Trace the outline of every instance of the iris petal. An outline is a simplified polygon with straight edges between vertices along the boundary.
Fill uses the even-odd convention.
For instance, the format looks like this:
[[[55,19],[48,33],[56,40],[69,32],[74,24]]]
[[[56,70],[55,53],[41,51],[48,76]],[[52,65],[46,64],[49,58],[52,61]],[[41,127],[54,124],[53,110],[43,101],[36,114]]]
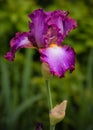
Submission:
[[[31,43],[28,39],[28,33],[24,32],[22,33],[16,33],[16,36],[15,37],[11,39],[10,43],[11,51],[6,53],[6,55],[4,57],[9,60],[12,61],[14,60],[16,51],[21,48],[28,48],[32,47]]]
[[[49,15],[47,19],[48,25],[53,27],[54,26],[57,28],[56,31],[57,32],[56,35],[57,38],[56,43],[59,44],[64,40],[64,34],[63,36],[64,30],[63,26],[64,28],[63,23],[63,22],[65,14],[65,12],[63,11],[58,10],[50,13],[52,14],[50,16]]]
[[[75,29],[77,26],[77,24],[75,20],[70,17],[67,17],[65,18],[63,24],[64,22],[64,35],[67,36],[71,30]]]
[[[34,39],[34,43],[33,44],[38,47],[40,48],[41,47],[45,47],[46,46],[45,43],[46,45],[44,35],[45,34],[47,30],[47,26],[45,22],[46,15],[44,11],[42,10],[44,9],[39,9],[37,10],[36,10],[31,14],[28,16],[31,18],[32,22],[29,23],[30,31],[30,36],[28,36],[32,38],[31,39],[33,38]]]
[[[64,11],[58,10],[53,12],[52,13],[51,11],[50,16],[47,17],[48,26],[49,25],[53,27],[54,25],[57,29],[56,28],[57,32],[56,30],[57,34],[56,32],[57,41],[56,41],[60,46],[61,42],[63,42],[65,37],[69,34],[70,31],[77,27],[77,24],[75,20],[69,17],[68,16],[69,12],[68,14],[68,11]]]
[[[39,50],[41,55],[40,59],[42,60],[40,61],[47,63],[49,65],[51,74],[54,75],[55,75],[59,77],[64,77],[65,72],[68,70],[70,70],[71,73],[74,69],[75,67],[75,53],[73,49],[74,48],[72,48],[68,46],[62,46],[64,47],[54,45],[54,46],[49,47],[45,49],[41,49]]]
[[[63,11],[59,10],[48,12],[44,12],[43,9],[40,9],[36,10],[31,14],[29,16],[32,22],[29,22],[29,29],[30,27],[29,37],[30,41],[34,44],[32,45],[39,48],[44,48],[49,46],[50,44],[54,43],[58,45],[62,45],[61,44],[64,40],[67,35],[68,35],[70,31],[77,27],[77,25],[74,19],[73,19],[67,16],[69,15],[68,11]]]

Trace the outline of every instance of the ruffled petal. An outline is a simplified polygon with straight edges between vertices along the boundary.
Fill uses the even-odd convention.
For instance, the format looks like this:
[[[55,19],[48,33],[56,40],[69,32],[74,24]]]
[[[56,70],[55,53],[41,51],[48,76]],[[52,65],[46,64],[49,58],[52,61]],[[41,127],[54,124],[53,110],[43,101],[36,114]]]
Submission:
[[[21,33],[18,32],[18,34],[17,32],[15,37],[11,39],[10,43],[11,51],[6,53],[5,57],[4,55],[5,59],[11,60],[9,61],[13,61],[14,60],[16,51],[21,48],[28,48],[32,47],[31,43],[28,39],[28,33],[25,32]]]
[[[69,15],[68,11],[63,11],[59,10],[48,12],[44,12],[43,9],[39,9],[37,10],[36,10],[31,14],[29,16],[32,22],[29,22],[29,29],[30,27],[29,37],[30,41],[34,44],[32,45],[39,48],[44,48],[50,46],[50,44],[54,43],[58,45],[62,45],[61,44],[64,40],[64,38],[68,35],[71,30],[77,27],[76,21],[73,19],[67,16]]]
[[[47,34],[45,36],[46,44],[47,42],[47,47],[54,43],[57,45],[61,45],[61,44],[63,37],[59,32],[59,30],[57,26],[55,25],[49,25],[48,28]]]
[[[43,9],[39,9],[37,10],[36,10],[31,14],[29,16],[32,21],[33,22],[29,22],[29,26],[30,30],[29,37],[30,41],[34,44],[32,45],[35,46],[39,48],[43,48],[48,47],[51,43],[55,42],[56,44],[59,43],[55,41],[60,40],[61,35],[58,33],[59,30],[57,26],[53,24],[53,25],[48,24],[48,22],[50,18],[51,16],[52,18],[52,13],[54,12],[44,12]]]
[[[56,43],[60,45],[61,43],[62,42],[63,42],[65,37],[69,34],[70,31],[77,27],[77,24],[75,20],[69,17],[68,16],[69,12],[68,11],[64,11],[59,10],[55,11],[50,13],[49,12],[50,16],[47,16],[47,22],[49,26],[54,27],[54,25],[57,29],[56,30]]]
[[[70,70],[71,73],[74,69],[75,67],[75,53],[73,49],[74,48],[72,48],[68,46],[58,46],[54,45],[45,49],[41,49],[39,50],[41,55],[40,59],[42,60],[40,61],[47,63],[49,65],[51,74],[54,75],[55,75],[59,77],[64,77],[65,72],[68,70]]]
[[[63,24],[64,24],[64,35],[67,36],[71,30],[75,29],[77,26],[77,24],[75,20],[70,17],[65,17]]]
[[[46,45],[45,39],[44,36],[46,34],[47,28],[47,24],[45,22],[46,15],[44,11],[42,10],[44,9],[39,9],[37,10],[36,10],[31,14],[28,16],[31,18],[32,22],[29,23],[30,31],[29,39],[30,37],[30,39],[33,43],[33,45],[40,48],[41,47],[45,47]]]
[[[56,34],[57,42],[58,43],[60,44],[64,39],[64,34],[63,36],[64,32],[64,27],[63,29],[64,25],[63,27],[63,21],[66,14],[66,12],[59,10],[55,11],[50,13],[52,14],[49,16],[48,15],[47,21],[49,26],[53,27],[54,25],[57,29],[56,33],[57,32]],[[60,37],[59,38],[59,36],[60,36]]]

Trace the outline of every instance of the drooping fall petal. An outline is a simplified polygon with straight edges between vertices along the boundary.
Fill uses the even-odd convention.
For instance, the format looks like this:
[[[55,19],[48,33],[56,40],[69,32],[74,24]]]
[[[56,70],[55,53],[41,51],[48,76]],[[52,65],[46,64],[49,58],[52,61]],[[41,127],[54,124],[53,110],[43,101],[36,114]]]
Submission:
[[[28,48],[32,47],[31,43],[28,39],[28,33],[25,32],[21,33],[16,33],[16,36],[15,37],[11,39],[10,44],[11,49],[9,53],[8,51],[4,57],[9,60],[12,61],[14,60],[16,51],[21,48]]]
[[[47,63],[49,65],[50,71],[52,75],[55,75],[59,77],[64,77],[65,72],[68,70],[70,70],[71,73],[74,69],[75,67],[75,53],[73,49],[74,48],[72,48],[68,46],[62,46],[64,47],[54,45],[47,48],[43,49],[41,49],[39,50],[41,55],[40,59],[42,60],[40,61]]]

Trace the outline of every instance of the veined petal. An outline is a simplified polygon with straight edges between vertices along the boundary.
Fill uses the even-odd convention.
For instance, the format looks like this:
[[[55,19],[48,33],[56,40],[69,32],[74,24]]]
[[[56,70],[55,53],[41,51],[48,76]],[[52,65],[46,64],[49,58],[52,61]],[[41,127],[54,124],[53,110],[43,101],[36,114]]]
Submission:
[[[51,74],[54,75],[55,75],[59,77],[64,77],[65,72],[68,70],[70,70],[71,73],[74,69],[75,67],[75,53],[73,49],[74,48],[72,48],[68,46],[62,46],[64,47],[60,46],[54,45],[52,46],[51,46],[45,49],[41,49],[39,50],[41,55],[40,59],[42,60],[40,61],[47,63],[49,65]]]
[[[28,39],[28,33],[25,32],[21,33],[18,32],[18,34],[17,32],[15,37],[11,39],[10,43],[11,51],[6,53],[6,55],[4,57],[9,60],[12,61],[14,60],[16,51],[21,48],[28,48],[32,47],[31,43]]]

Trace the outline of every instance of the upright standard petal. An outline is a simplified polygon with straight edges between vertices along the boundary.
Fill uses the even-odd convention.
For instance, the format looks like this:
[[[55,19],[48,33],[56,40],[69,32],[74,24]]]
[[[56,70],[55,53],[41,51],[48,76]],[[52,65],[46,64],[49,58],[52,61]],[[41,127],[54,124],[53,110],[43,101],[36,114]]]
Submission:
[[[75,67],[75,53],[73,49],[73,48],[66,46],[60,47],[62,46],[53,45],[45,49],[41,49],[39,50],[41,55],[40,59],[42,60],[40,61],[47,63],[49,65],[51,74],[54,75],[58,76],[59,77],[64,77],[65,72],[68,70],[70,70],[71,73],[74,69]]]
[[[67,36],[71,30],[75,29],[77,26],[77,24],[75,20],[70,17],[65,17],[63,24],[64,24],[64,35]]]
[[[30,41],[34,44],[32,45],[39,48],[44,48],[50,46],[50,44],[54,43],[58,45],[62,45],[61,44],[64,40],[64,39],[68,34],[71,30],[77,27],[76,21],[73,19],[67,16],[69,15],[68,11],[63,11],[59,10],[48,12],[44,12],[43,9],[40,9],[36,10],[31,14],[29,16],[32,21],[33,22],[29,22],[29,29],[30,27],[29,37]]]
[[[68,35],[70,31],[77,27],[77,24],[75,20],[69,17],[68,16],[69,12],[68,11],[64,11],[58,10],[53,12],[51,12],[49,17],[48,15],[47,22],[50,27],[51,26],[56,26],[57,30],[57,36],[56,34],[57,39],[56,42],[60,45],[61,42],[63,42],[64,38]]]
[[[63,26],[64,28],[63,24],[63,20],[66,14],[66,12],[58,10],[56,11],[51,12],[50,16],[48,16],[47,21],[48,25],[51,27],[55,26],[56,28],[56,43],[60,45],[61,43],[64,39],[64,34],[63,36],[64,32],[64,30]],[[54,32],[55,32],[55,31],[54,30]]]
[[[24,32],[22,33],[16,33],[16,36],[15,37],[11,39],[10,43],[11,51],[6,53],[6,55],[4,57],[9,60],[12,61],[14,60],[16,51],[21,48],[28,48],[32,47],[31,43],[28,39],[28,33]]]
[[[28,16],[31,18],[32,22],[29,23],[30,31],[29,39],[30,37],[30,39],[33,43],[33,45],[40,48],[41,47],[45,47],[46,45],[44,34],[45,36],[47,29],[47,24],[45,22],[46,15],[44,11],[42,10],[44,9],[39,9],[37,10],[36,10],[31,14]]]

